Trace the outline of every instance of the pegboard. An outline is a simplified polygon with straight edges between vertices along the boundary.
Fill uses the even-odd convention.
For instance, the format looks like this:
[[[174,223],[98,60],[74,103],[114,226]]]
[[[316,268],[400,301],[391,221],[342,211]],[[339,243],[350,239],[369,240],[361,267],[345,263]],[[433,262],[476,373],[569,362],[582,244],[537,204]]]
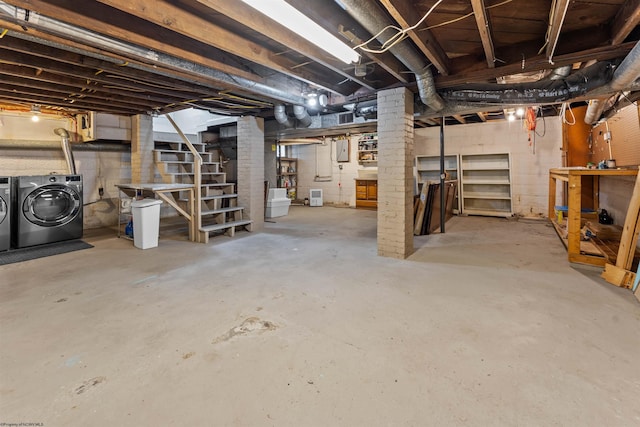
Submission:
[[[630,105],[622,109],[615,115],[607,120],[607,122],[599,124],[593,128],[591,133],[592,137],[592,161],[596,164],[602,160],[609,160],[609,147],[604,138],[608,124],[608,129],[611,133],[611,150],[612,156],[616,161],[616,166],[620,167],[640,165],[640,108],[634,105]]]

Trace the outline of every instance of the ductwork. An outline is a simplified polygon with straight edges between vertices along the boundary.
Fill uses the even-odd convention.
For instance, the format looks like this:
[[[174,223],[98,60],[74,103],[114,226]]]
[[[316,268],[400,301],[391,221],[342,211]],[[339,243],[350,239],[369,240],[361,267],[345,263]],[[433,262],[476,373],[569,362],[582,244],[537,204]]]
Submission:
[[[638,42],[616,69],[610,82],[607,86],[612,92],[616,92],[629,89],[640,77],[640,42]],[[600,118],[606,107],[606,97],[601,97],[590,100],[584,119],[585,123],[590,124],[596,123]]]
[[[20,16],[25,16],[25,9],[10,5],[0,0],[0,15],[8,17],[11,21],[21,25],[25,25],[72,40],[84,42],[89,45],[101,48],[108,52],[115,52],[124,56],[138,58],[147,63],[151,62],[155,64],[202,76],[216,81],[223,85],[251,91],[266,97],[293,104],[300,104],[304,102],[304,98],[266,84],[250,80],[240,76],[233,75],[183,59],[128,43],[51,18],[30,11],[28,23]],[[73,52],[114,63],[114,58],[90,52],[34,37],[24,33],[11,31],[10,36]],[[167,73],[159,72],[156,68],[133,63],[128,63],[128,67],[175,78],[180,78]],[[186,78],[181,79],[185,81],[191,81]]]
[[[285,105],[281,104],[276,104],[274,107],[274,116],[277,122],[286,128],[292,128],[294,125],[292,120],[287,116]]]
[[[299,105],[293,105],[293,111],[294,115],[298,121],[300,127],[308,128],[312,124],[312,120],[305,106]]]
[[[610,85],[614,91],[618,91],[625,90],[640,77],[640,42],[638,42],[621,63],[616,70]]]
[[[571,74],[572,68],[571,64],[566,66],[560,67],[559,67],[553,70],[549,76],[550,81],[551,80],[561,80],[567,77]]]
[[[391,48],[390,52],[412,72],[415,74],[419,93],[421,101],[435,111],[443,110],[445,103],[436,91],[433,76],[428,64],[425,60],[408,41],[402,41]],[[340,0],[346,11],[364,27],[370,34],[376,34],[388,26],[394,25],[375,0]],[[392,31],[386,31],[377,38],[380,43],[384,43],[391,38]]]
[[[537,104],[547,104],[563,102],[583,95],[610,82],[613,75],[613,68],[611,64],[606,62],[599,62],[594,65],[561,80],[543,80],[536,82],[510,85],[496,84],[480,84],[468,85],[463,89],[452,89],[441,92],[444,99],[449,101],[466,102],[481,102],[508,105]]]
[[[603,112],[605,108],[606,104],[606,98],[597,98],[589,101],[587,109],[585,113],[584,122],[588,124],[593,124],[599,119]]]
[[[70,147],[69,140],[69,134],[67,130],[63,128],[57,128],[53,130],[55,134],[61,137],[61,145],[65,160],[67,164],[67,168],[69,173],[74,175],[77,173],[74,159],[73,154]]]
[[[39,141],[17,140],[0,140],[0,150],[23,150],[46,151],[60,151],[60,143],[53,141]],[[92,143],[70,144],[72,151],[95,152],[130,152],[130,144],[99,142],[101,143]]]

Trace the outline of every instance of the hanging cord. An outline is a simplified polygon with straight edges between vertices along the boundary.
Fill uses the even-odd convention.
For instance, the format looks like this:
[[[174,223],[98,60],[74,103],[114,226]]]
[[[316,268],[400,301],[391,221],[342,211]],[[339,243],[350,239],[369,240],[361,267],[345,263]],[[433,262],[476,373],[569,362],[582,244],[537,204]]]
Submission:
[[[576,118],[569,103],[563,103],[560,112],[559,116],[563,124],[567,124],[571,126],[575,125],[576,123]],[[566,114],[567,108],[572,117],[572,121],[567,120]]]
[[[542,138],[543,137],[545,136],[546,132],[546,123],[542,107],[541,106],[538,110],[540,114],[539,114],[542,119],[543,127],[543,129],[542,134],[540,134],[534,129],[535,134]]]
[[[470,13],[454,19],[437,24],[432,25],[423,29],[417,31],[423,31],[448,25],[453,23],[458,22],[474,15],[474,12],[470,12]],[[505,0],[505,1],[490,6],[486,6],[485,9],[487,10],[501,6],[509,3],[514,0]]]

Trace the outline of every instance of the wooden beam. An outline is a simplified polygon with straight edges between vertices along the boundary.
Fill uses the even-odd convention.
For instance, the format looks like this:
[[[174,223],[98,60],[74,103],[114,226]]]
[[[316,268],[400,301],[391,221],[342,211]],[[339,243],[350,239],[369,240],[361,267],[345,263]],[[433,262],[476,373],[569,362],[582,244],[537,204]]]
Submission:
[[[58,19],[68,23],[118,39],[123,40],[142,46],[166,53],[170,52],[176,57],[195,62],[230,74],[259,82],[261,78],[257,75],[201,54],[168,44],[160,38],[149,37],[131,30],[118,27],[102,20],[92,18],[89,14],[81,13],[78,2],[74,0],[57,0],[55,4],[41,0],[7,0],[5,2],[21,8],[25,8],[43,15]],[[103,6],[99,4],[92,4],[92,8]]]
[[[78,110],[107,112],[117,114],[125,115],[138,114],[142,112],[142,109],[131,109],[119,108],[107,105],[100,105],[89,102],[77,102],[71,103],[63,101],[57,97],[49,97],[41,95],[23,94],[12,91],[8,91],[0,90],[0,100],[10,100],[23,102],[29,104],[42,104],[46,106],[56,106],[66,108],[70,108]]]
[[[556,0],[555,7],[552,12],[552,19],[549,26],[548,36],[546,50],[546,58],[552,63],[553,58],[567,10],[570,2],[570,0]]]
[[[493,69],[495,66],[495,51],[492,39],[492,34],[491,23],[484,4],[484,0],[471,0],[471,2],[482,43],[488,67]]]
[[[485,113],[483,112],[478,112],[476,113],[479,118],[484,122],[488,121],[487,120],[487,117]]]
[[[611,45],[617,45],[622,43],[631,32],[640,22],[640,0],[627,0],[619,10],[612,22],[611,27]]]
[[[467,123],[465,118],[461,115],[460,115],[455,114],[451,116],[458,121],[458,122],[462,124],[466,124]]]
[[[346,64],[332,56],[312,43],[294,33],[282,25],[243,3],[236,0],[195,0],[199,3],[226,16],[231,19],[266,36],[271,39],[303,55],[328,68],[334,72],[357,83],[362,86],[370,90],[376,89],[368,83],[343,70]]]
[[[450,87],[470,82],[489,81],[498,77],[526,72],[538,71],[548,69],[549,65],[548,59],[542,55],[535,56],[537,57],[527,59],[524,69],[521,62],[517,62],[491,69],[484,68],[471,71],[458,73],[450,76],[435,76],[435,82],[438,89]],[[554,66],[559,67],[590,59],[595,59],[600,61],[622,57],[627,55],[631,50],[635,46],[636,42],[628,42],[615,46],[604,46],[577,52],[560,55],[554,58]]]
[[[310,84],[317,86],[332,93],[345,94],[339,85],[328,83],[323,77],[300,68],[293,71],[295,63],[257,43],[253,42],[219,26],[214,25],[206,19],[188,12],[176,5],[163,0],[156,0],[150,8],[147,0],[96,0],[114,8],[155,24],[165,29],[205,43],[224,51]]]
[[[447,76],[450,72],[449,59],[443,49],[429,30],[422,28],[419,36],[416,30],[407,31],[407,34],[420,50],[433,64],[440,73]],[[406,0],[380,0],[380,2],[401,27],[405,29],[415,25],[417,17],[421,16],[414,7],[413,2]]]

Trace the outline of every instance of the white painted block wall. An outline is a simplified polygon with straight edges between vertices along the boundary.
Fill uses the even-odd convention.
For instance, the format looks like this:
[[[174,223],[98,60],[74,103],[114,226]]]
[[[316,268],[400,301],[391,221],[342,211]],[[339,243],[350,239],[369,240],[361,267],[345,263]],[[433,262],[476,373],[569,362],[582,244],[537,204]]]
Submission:
[[[357,161],[357,145],[358,135],[349,136],[350,143],[349,152],[349,162],[336,162],[336,145],[335,138],[326,138],[323,145],[308,145],[292,147],[292,156],[298,158],[298,198],[302,200],[309,195],[310,189],[322,189],[324,203],[340,206],[348,206],[355,207],[355,179],[359,174],[370,173],[377,177],[377,167],[362,167]]]
[[[550,168],[560,167],[562,163],[562,124],[556,116],[538,120],[537,131],[541,136],[535,135],[535,153],[527,140],[528,136],[520,121],[513,122],[499,121],[474,124],[445,126],[445,154],[511,153],[512,201],[512,209],[515,214],[530,217],[547,216],[548,202],[548,172]],[[415,129],[415,155],[439,155],[439,147],[440,131],[438,127]]]

